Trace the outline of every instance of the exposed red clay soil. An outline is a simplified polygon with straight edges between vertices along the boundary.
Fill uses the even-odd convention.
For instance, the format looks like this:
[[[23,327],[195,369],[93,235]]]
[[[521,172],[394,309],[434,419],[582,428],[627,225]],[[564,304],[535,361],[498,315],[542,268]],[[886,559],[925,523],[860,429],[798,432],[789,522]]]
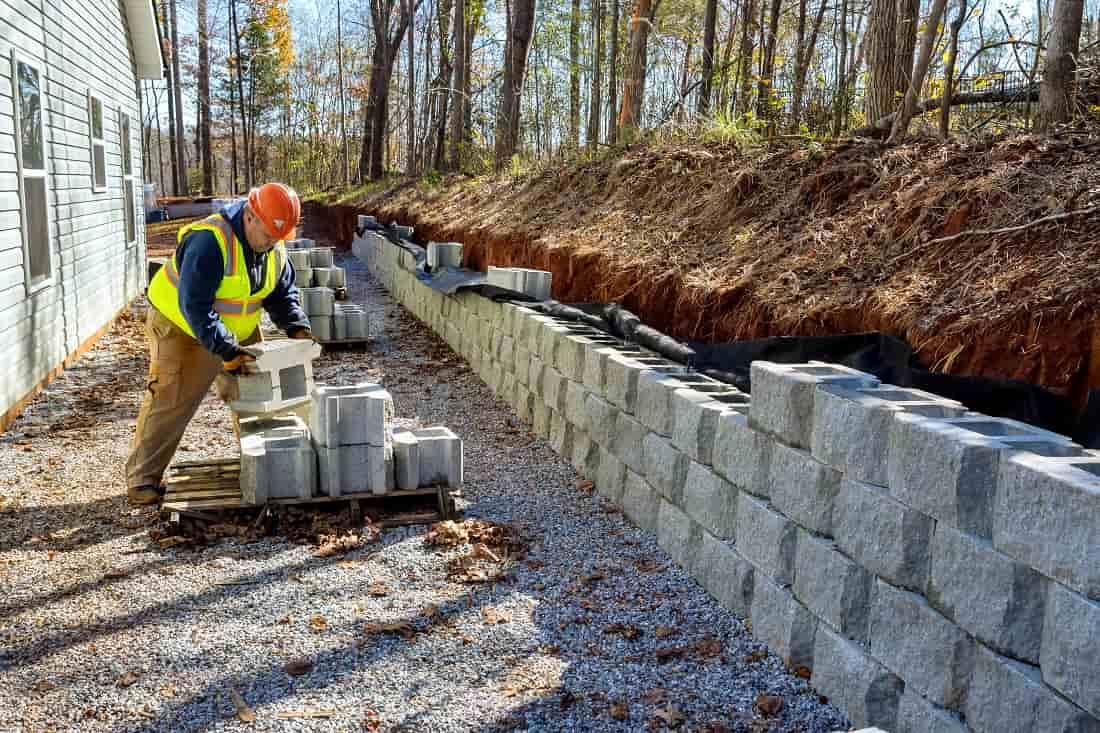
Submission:
[[[1027,137],[969,145],[924,141],[894,148],[870,141],[848,142],[817,154],[801,146],[744,153],[731,146],[691,144],[636,145],[618,157],[565,166],[526,178],[471,179],[456,177],[433,189],[410,182],[344,207],[307,209],[311,221],[337,241],[349,243],[357,212],[415,226],[422,240],[463,242],[468,267],[519,265],[551,270],[555,297],[564,302],[619,301],[655,327],[681,339],[725,341],[784,335],[812,335],[880,331],[902,337],[915,347],[924,363],[941,372],[1020,379],[1049,387],[1082,403],[1088,387],[1100,387],[1100,211],[1005,234],[972,236],[941,244],[931,240],[965,231],[1012,226],[1100,204],[1100,135],[1082,133],[1052,138]]]

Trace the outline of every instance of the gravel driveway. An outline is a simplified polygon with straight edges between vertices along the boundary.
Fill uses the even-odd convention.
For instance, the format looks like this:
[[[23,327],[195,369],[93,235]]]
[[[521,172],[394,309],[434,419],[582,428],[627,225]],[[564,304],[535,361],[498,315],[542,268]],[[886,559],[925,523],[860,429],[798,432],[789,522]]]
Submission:
[[[148,537],[154,515],[129,509],[124,500],[123,466],[147,367],[139,304],[90,352],[34,402],[0,443],[0,732],[64,730],[601,731],[827,731],[846,728],[844,718],[749,635],[743,623],[712,600],[647,536],[579,482],[572,469],[515,417],[443,343],[394,303],[355,260],[348,257],[350,299],[368,304],[375,338],[368,351],[325,354],[316,367],[319,382],[382,381],[393,394],[398,415],[406,425],[446,424],[465,439],[467,515],[507,526],[526,545],[491,583],[454,577],[452,559],[469,553],[470,545],[442,546],[427,543],[428,527],[391,529],[343,555],[319,557],[316,545],[275,537],[222,541],[200,548],[159,549]],[[178,457],[190,459],[234,454],[228,411],[211,395],[190,427]]]

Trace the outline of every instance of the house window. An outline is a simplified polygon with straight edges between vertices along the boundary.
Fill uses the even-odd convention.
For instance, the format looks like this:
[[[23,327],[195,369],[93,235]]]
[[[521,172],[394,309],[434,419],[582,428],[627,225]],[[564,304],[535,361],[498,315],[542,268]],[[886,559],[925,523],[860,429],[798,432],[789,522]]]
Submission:
[[[103,104],[99,98],[89,93],[90,147],[92,170],[92,187],[94,192],[103,192],[107,190],[104,131]]]
[[[135,210],[135,186],[132,171],[131,142],[130,120],[129,116],[120,110],[119,119],[120,148],[122,159],[123,187],[123,203],[126,243],[131,244],[136,241]]]
[[[12,51],[13,106],[17,131],[16,146],[19,179],[22,233],[25,273],[28,289],[35,290],[48,284],[53,274],[50,247],[48,215],[43,106],[44,97],[41,74],[36,66],[20,58]]]

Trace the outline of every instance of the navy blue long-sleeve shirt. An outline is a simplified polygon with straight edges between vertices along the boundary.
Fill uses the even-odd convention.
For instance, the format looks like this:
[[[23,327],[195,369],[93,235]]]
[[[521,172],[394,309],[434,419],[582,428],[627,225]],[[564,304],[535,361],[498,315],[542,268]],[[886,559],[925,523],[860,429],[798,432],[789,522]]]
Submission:
[[[176,255],[179,268],[179,300],[181,309],[198,341],[208,350],[225,360],[230,360],[239,354],[239,343],[213,308],[216,292],[223,278],[225,268],[221,249],[214,234],[203,230],[190,233],[179,244]],[[274,289],[261,303],[277,326],[291,335],[310,328],[308,317],[302,308],[300,292],[295,284],[294,269],[286,260]],[[218,212],[229,221],[242,246],[253,294],[262,289],[268,256],[274,256],[271,252],[257,253],[248,246],[244,230],[243,211],[246,202],[241,199]]]

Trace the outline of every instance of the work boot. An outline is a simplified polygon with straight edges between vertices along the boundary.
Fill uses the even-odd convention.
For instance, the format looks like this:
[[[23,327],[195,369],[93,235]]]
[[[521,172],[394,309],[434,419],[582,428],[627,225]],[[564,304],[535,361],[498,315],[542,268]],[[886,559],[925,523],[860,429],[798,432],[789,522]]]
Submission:
[[[161,500],[162,494],[155,485],[145,485],[136,487],[129,487],[127,493],[128,498],[130,505],[139,506],[149,505],[157,503]]]

